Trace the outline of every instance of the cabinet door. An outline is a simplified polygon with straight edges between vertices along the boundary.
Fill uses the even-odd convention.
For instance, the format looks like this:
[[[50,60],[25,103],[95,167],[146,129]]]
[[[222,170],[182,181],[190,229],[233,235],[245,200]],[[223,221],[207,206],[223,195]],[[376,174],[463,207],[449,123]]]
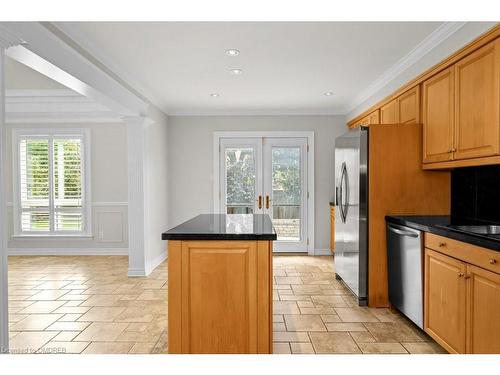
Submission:
[[[467,265],[468,288],[467,311],[467,353],[484,354],[488,353],[493,354],[500,354],[500,275],[471,265]]]
[[[419,99],[420,93],[419,86],[417,86],[400,95],[397,100],[398,101],[399,123],[419,123]]]
[[[499,153],[500,134],[499,111],[499,99],[500,39],[497,40],[483,47],[455,64],[455,83],[456,87],[455,106],[456,117],[455,122],[455,159],[464,159],[491,156]]]
[[[331,253],[334,253],[335,237],[335,208],[331,206],[330,209],[330,249]]]
[[[462,262],[429,249],[425,249],[424,318],[424,330],[446,349],[450,352],[455,353],[465,353],[466,341],[466,286],[467,284],[465,279],[466,265]]]
[[[454,111],[454,75],[453,68],[449,68],[432,77],[423,83],[423,163],[447,161],[452,159],[453,137]]]
[[[257,353],[258,325],[257,241],[182,241],[182,353]],[[267,317],[261,317],[265,321]]]
[[[389,124],[398,123],[399,121],[398,116],[398,112],[397,101],[396,99],[386,104],[386,105],[380,108],[380,123],[383,124]]]

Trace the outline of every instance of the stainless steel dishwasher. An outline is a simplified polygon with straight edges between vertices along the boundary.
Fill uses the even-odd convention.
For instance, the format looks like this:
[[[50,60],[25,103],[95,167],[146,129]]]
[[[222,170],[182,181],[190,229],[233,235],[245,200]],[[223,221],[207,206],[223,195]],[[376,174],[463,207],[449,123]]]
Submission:
[[[387,230],[388,275],[389,299],[392,306],[404,314],[418,326],[423,329],[423,255],[422,232],[408,227],[391,223],[387,223]]]

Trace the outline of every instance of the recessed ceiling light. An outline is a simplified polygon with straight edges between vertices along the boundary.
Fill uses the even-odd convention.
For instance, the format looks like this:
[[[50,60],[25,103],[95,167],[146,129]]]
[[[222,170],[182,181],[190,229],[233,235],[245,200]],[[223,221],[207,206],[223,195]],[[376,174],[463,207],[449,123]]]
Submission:
[[[329,91],[327,92],[325,92],[324,95],[327,96],[331,96],[335,93]]]
[[[241,69],[232,69],[229,71],[231,75],[241,75],[243,72],[243,70]]]
[[[229,49],[225,51],[226,55],[231,56],[236,56],[240,54],[240,51],[236,49]]]
[[[214,98],[216,98],[220,96],[220,94],[218,93],[211,93],[210,96]]]

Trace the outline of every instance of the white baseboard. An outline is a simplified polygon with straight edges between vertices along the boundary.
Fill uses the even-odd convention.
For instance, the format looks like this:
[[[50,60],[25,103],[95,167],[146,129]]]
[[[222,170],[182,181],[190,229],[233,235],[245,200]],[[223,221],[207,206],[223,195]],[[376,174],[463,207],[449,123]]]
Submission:
[[[330,251],[330,249],[314,249],[312,255],[315,256],[321,256],[332,255]]]
[[[167,251],[164,250],[161,254],[151,261],[146,266],[146,275],[148,275],[166,259],[167,259]]]
[[[8,255],[13,256],[61,256],[112,256],[117,255],[124,256],[128,255],[128,248],[55,248],[8,248]]]

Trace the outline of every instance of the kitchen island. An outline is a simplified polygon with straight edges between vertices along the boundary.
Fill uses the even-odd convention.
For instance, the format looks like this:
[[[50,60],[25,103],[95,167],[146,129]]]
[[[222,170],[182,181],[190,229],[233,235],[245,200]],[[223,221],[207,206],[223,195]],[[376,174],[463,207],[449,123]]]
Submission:
[[[162,240],[168,240],[168,341],[169,353],[175,354],[202,353],[246,353],[257,354],[272,353],[272,243],[277,237],[269,216],[261,214],[247,215],[202,214],[162,234]]]

